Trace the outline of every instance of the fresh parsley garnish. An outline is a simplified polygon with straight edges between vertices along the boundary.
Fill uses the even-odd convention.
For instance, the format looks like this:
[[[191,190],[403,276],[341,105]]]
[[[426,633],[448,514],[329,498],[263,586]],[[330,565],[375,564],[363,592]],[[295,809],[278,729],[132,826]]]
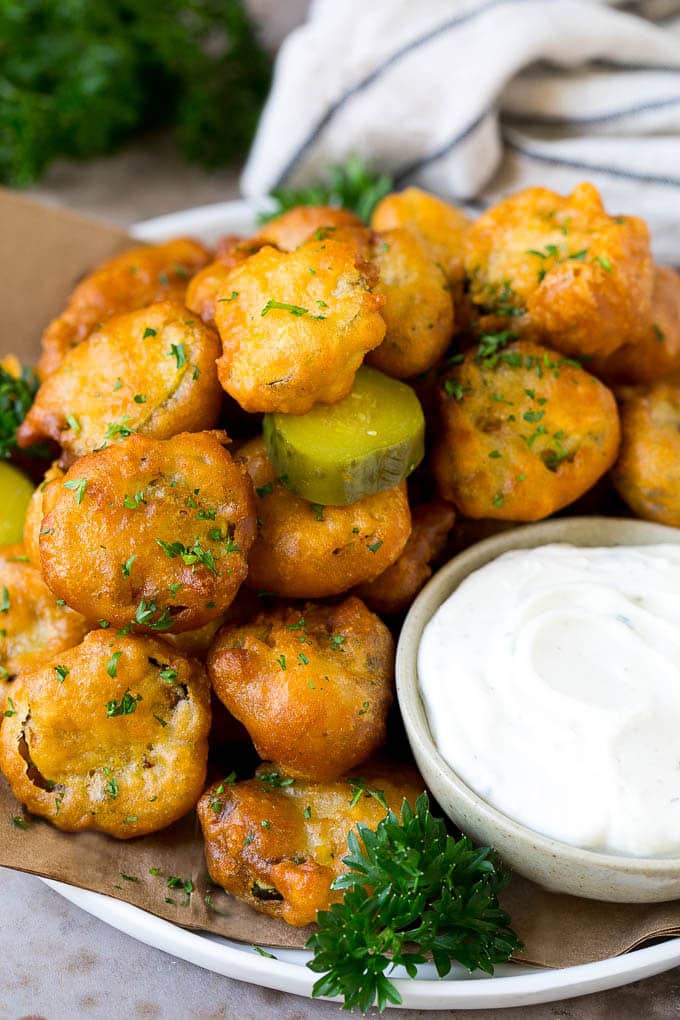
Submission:
[[[217,571],[214,558],[211,552],[202,548],[199,538],[197,536],[192,547],[186,546],[180,542],[167,543],[157,538],[156,542],[167,556],[172,559],[180,556],[186,565],[192,566],[199,562],[206,566],[211,573],[216,574]]]
[[[114,699],[106,703],[106,714],[108,718],[132,714],[137,710],[137,703],[143,700],[141,693],[133,696],[128,688],[119,702]],[[110,661],[109,666],[112,666]],[[108,674],[115,676],[115,674]]]
[[[495,964],[507,961],[522,944],[510,926],[510,917],[499,907],[498,894],[506,886],[510,876],[499,868],[489,847],[475,848],[466,837],[456,839],[449,835],[442,820],[431,815],[427,794],[419,796],[414,810],[404,801],[400,820],[391,810],[374,831],[360,822],[348,835],[349,855],[343,860],[350,870],[334,880],[332,888],[344,891],[344,900],[317,914],[318,930],[307,942],[315,957],[306,965],[321,976],[314,985],[313,996],[343,996],[345,1009],[369,1010],[375,1003],[382,1012],[389,1003],[399,1004],[402,998],[386,972],[400,965],[414,978],[417,967],[431,956],[440,978],[448,974],[454,961],[472,971],[478,968],[492,975]]]
[[[294,784],[295,780],[290,777],[283,776],[275,769],[270,771],[261,771],[257,773],[257,779],[264,784],[272,788],[284,788]]]
[[[126,495],[123,501],[124,507],[130,509],[138,509],[141,504],[146,504],[146,500],[144,497],[143,491],[140,490],[132,496]]]
[[[63,484],[65,488],[74,491],[76,503],[81,504],[82,503],[87,486],[88,480],[84,478],[74,479],[64,482]]]
[[[171,344],[170,351],[167,352],[169,356],[174,356],[177,370],[185,366],[187,362],[185,346],[183,342],[179,344]]]
[[[269,87],[271,59],[259,41],[245,0],[167,0],[163,4],[136,2],[0,4],[0,37],[3,41],[2,72],[2,102],[0,106],[0,182],[23,187],[37,179],[52,160],[60,156],[86,158],[111,152],[142,130],[170,127],[185,159],[212,168],[234,163],[249,147]]]
[[[108,424],[104,436],[105,440],[115,439],[116,440],[121,440],[128,437],[136,432],[136,429],[128,427],[131,419],[128,415],[124,415],[120,422],[112,422]]]
[[[145,599],[141,599],[135,611],[135,616],[132,622],[144,626],[148,626],[151,630],[162,631],[169,630],[173,625],[173,621],[171,616],[169,607],[161,608],[157,607],[156,603],[152,600],[147,603]],[[158,619],[154,621],[153,618],[158,613]],[[129,625],[126,631],[129,632]]]
[[[485,333],[480,335],[478,343],[477,360],[493,360],[509,343],[516,339],[518,335],[515,331],[509,330],[506,330],[495,333]]]
[[[269,299],[263,308],[261,312],[262,317],[266,316],[271,310],[280,310],[285,311],[296,317],[300,317],[308,314],[309,310],[300,306]]]
[[[0,459],[8,459],[17,446],[16,432],[31,407],[40,382],[32,369],[24,369],[18,378],[0,366]],[[49,456],[49,448],[47,444],[41,444],[24,451],[36,456]],[[2,177],[2,155],[0,155],[0,177]]]
[[[352,155],[344,163],[331,166],[324,181],[301,189],[295,189],[283,187],[274,189],[271,196],[275,204],[273,210],[260,216],[260,222],[265,222],[297,206],[304,205],[321,205],[345,208],[355,212],[363,221],[368,222],[377,203],[393,189],[393,182],[387,175],[374,173],[359,156]]]
[[[134,562],[136,558],[136,554],[132,554],[121,566],[121,570],[122,576],[126,578],[130,576],[131,569]]]
[[[111,678],[115,678],[117,675],[118,667],[118,663],[122,653],[121,651],[117,651],[112,654],[110,659],[107,664],[107,673]]]
[[[109,799],[117,799],[119,792],[119,785],[117,780],[113,777],[112,777],[107,780],[105,787],[105,791]]]

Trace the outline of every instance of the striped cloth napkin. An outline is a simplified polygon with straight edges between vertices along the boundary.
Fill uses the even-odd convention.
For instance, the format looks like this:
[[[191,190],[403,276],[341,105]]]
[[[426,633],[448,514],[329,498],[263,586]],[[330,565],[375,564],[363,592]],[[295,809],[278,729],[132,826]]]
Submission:
[[[536,183],[565,193],[583,178],[595,182],[612,212],[633,212],[646,218],[652,229],[657,259],[680,262],[680,0],[649,0],[633,3],[584,0],[313,0],[308,21],[287,38],[278,57],[273,88],[242,178],[242,190],[247,197],[259,197],[280,184],[299,185],[318,179],[329,165],[356,153],[395,177],[397,188],[416,183],[477,212],[508,192]]]

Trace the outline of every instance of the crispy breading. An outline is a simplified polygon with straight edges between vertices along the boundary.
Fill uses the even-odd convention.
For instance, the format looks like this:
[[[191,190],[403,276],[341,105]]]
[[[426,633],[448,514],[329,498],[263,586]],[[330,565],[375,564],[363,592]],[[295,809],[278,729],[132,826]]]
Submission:
[[[680,528],[680,383],[660,382],[645,391],[629,394],[621,406],[621,420],[622,436],[620,455],[612,474],[612,479],[617,490],[635,514],[642,518]]]
[[[467,517],[527,521],[540,520],[572,502],[589,489],[615,463],[621,434],[616,404],[612,392],[575,362],[553,351],[527,341],[519,341],[486,354],[488,346],[467,351],[461,363],[449,368],[440,391],[441,429],[431,459],[441,496],[450,501]]]
[[[219,378],[224,389],[247,411],[275,411],[302,415],[316,403],[334,403],[350,392],[356,372],[367,352],[380,344],[385,334],[385,324],[379,312],[384,298],[370,292],[366,268],[350,244],[328,240],[308,242],[289,254],[266,246],[232,270],[217,297],[215,315],[224,353],[218,362]]]
[[[27,554],[31,563],[40,570],[40,534],[43,518],[52,507],[60,491],[59,482],[63,477],[64,473],[56,462],[50,466],[45,474],[43,480],[35,489],[28,505],[24,522],[24,531],[23,536]]]
[[[52,656],[79,643],[87,632],[87,624],[81,615],[56,601],[55,597],[43,580],[39,570],[29,562],[27,552],[23,545],[0,547],[0,703],[3,694],[10,690],[9,682],[21,673],[38,665]]]
[[[529,339],[538,340],[555,349],[572,356],[606,356],[625,343],[644,335],[650,325],[653,270],[647,225],[639,218],[607,215],[595,186],[581,183],[567,198],[543,188],[529,188],[502,200],[477,219],[465,235],[465,268],[470,281],[470,297],[480,312],[494,315],[494,329],[502,328],[503,322]]]
[[[463,240],[471,221],[462,211],[432,194],[415,187],[411,187],[385,196],[377,205],[372,216],[371,224],[376,231],[383,231],[398,228],[404,228],[420,239],[425,245],[433,260],[439,264],[451,287],[457,291],[463,281]]]
[[[189,238],[179,238],[159,244],[136,247],[105,262],[82,280],[73,292],[64,311],[48,325],[42,339],[43,352],[38,366],[41,376],[46,377],[57,369],[70,349],[85,340],[91,332],[114,315],[142,308],[152,303],[167,300],[183,302],[188,280],[193,274],[210,260],[210,253],[204,246]]]
[[[411,522],[405,482],[346,506],[321,506],[294,495],[275,474],[262,439],[248,441],[236,454],[236,459],[245,464],[255,487],[258,526],[257,537],[249,557],[248,586],[256,591],[264,591],[291,598],[320,598],[340,594],[363,582],[373,580],[395,561],[401,553],[410,534]]]
[[[373,611],[383,615],[394,615],[407,611],[414,599],[432,575],[432,565],[443,552],[449,533],[454,526],[456,515],[453,507],[442,500],[436,500],[412,507],[412,530],[403,551],[395,563],[373,581],[358,586],[354,591]]]
[[[219,246],[216,259],[194,275],[187,286],[185,302],[188,309],[199,315],[205,324],[216,330],[215,315],[216,301],[232,269],[257,251],[262,247],[261,243],[239,238],[225,238]]]
[[[432,258],[419,238],[405,229],[393,229],[376,235],[372,258],[380,276],[374,291],[385,299],[381,314],[386,324],[386,335],[381,344],[367,355],[367,362],[394,378],[405,379],[424,372],[437,362],[449,346],[454,329],[454,309],[450,291],[444,273]]]
[[[278,762],[291,777],[319,780],[334,780],[366,759],[384,743],[388,710],[391,705],[395,647],[389,630],[358,598],[352,597],[333,607],[309,604],[301,608],[284,607],[261,613],[250,623],[223,627],[208,656],[208,671],[214,690],[233,716],[245,725],[261,758]]]
[[[611,385],[650,385],[660,380],[680,377],[680,274],[670,267],[655,267],[651,317],[652,321],[645,332],[637,341],[626,343],[607,358],[594,358],[588,362],[588,369]]]
[[[13,711],[0,728],[0,765],[17,799],[33,813],[47,818],[63,831],[98,830],[123,839],[160,830],[183,816],[196,804],[205,781],[210,720],[210,688],[202,666],[157,638],[119,635],[110,630],[91,631],[81,643],[20,677],[12,688]]]
[[[133,626],[142,632],[193,630],[220,616],[233,600],[247,572],[247,557],[255,536],[255,517],[251,483],[243,467],[234,462],[222,444],[227,441],[224,432],[184,433],[162,442],[137,435],[77,461],[59,484],[59,497],[44,519],[40,537],[41,564],[45,579],[55,594],[93,621],[103,619],[118,627]]]
[[[270,245],[286,252],[291,252],[311,239],[322,240],[330,238],[355,244],[360,250],[365,252],[370,242],[370,233],[360,219],[352,212],[346,209],[326,206],[298,206],[266,222],[250,240],[255,243]]]
[[[342,899],[342,892],[331,891],[331,882],[347,869],[342,860],[348,855],[347,834],[360,822],[374,829],[386,814],[387,806],[398,814],[405,799],[413,806],[425,785],[415,769],[384,762],[367,765],[361,776],[349,777],[333,782],[291,782],[269,765],[261,766],[255,778],[230,785],[226,780],[211,785],[199,801],[198,812],[203,830],[207,865],[211,880],[261,913],[281,919],[296,927],[315,922],[317,912]]]
[[[19,445],[28,446],[46,437],[62,445],[66,463],[135,432],[163,439],[180,432],[213,428],[218,419],[223,398],[214,366],[220,345],[217,336],[185,308],[172,302],[165,302],[113,318],[67,355],[60,368],[40,386],[33,405],[18,431]]]

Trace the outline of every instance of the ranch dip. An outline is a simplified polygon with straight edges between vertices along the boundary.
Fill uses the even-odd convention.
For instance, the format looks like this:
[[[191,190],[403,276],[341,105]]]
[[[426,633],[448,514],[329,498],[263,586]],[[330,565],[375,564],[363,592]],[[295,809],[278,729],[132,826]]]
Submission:
[[[536,831],[579,847],[628,855],[655,857],[680,856],[680,547],[668,544],[642,547],[583,548],[559,544],[509,552],[471,574],[442,605],[423,631],[418,658],[419,683],[433,737],[442,756],[471,788],[499,810]]]

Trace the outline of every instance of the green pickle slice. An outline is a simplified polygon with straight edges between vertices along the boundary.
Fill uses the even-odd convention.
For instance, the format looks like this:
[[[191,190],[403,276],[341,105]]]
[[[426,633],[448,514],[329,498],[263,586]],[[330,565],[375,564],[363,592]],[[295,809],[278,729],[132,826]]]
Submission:
[[[21,542],[23,537],[24,521],[28,504],[34,489],[32,482],[18,469],[4,461],[0,461],[0,505],[2,509],[0,516],[0,545],[7,545]]]
[[[419,400],[411,387],[367,366],[358,369],[351,393],[333,405],[316,405],[310,412],[299,416],[276,413],[264,415],[263,434],[270,459],[278,476],[283,477],[292,492],[312,502],[327,505],[347,505],[398,484],[412,472],[424,456],[425,419]]]

